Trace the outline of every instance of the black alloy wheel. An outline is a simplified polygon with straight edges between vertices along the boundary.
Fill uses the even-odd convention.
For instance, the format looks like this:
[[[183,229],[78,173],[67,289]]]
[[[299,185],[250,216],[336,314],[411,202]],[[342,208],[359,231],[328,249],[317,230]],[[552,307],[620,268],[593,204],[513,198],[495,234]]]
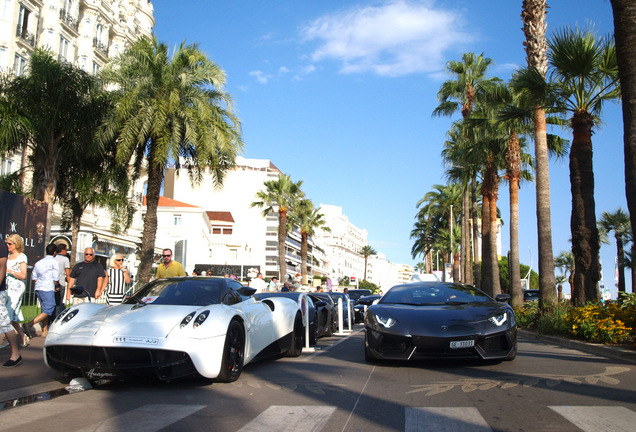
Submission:
[[[244,331],[242,326],[237,320],[233,320],[230,324],[227,331],[225,344],[223,351],[223,357],[220,372],[216,381],[227,383],[236,381],[239,377],[242,371],[244,359],[245,339]]]

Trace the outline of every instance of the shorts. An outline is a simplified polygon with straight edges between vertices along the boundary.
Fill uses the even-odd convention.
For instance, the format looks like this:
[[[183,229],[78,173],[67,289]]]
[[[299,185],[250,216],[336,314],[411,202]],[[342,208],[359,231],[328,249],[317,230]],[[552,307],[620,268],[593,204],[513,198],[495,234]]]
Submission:
[[[55,307],[56,306],[55,299],[55,291],[48,291],[36,290],[35,292],[40,302],[41,308],[42,313],[44,313],[50,316],[54,313]]]
[[[0,334],[6,333],[12,331],[14,329],[11,323],[6,305],[7,301],[7,291],[0,291]]]

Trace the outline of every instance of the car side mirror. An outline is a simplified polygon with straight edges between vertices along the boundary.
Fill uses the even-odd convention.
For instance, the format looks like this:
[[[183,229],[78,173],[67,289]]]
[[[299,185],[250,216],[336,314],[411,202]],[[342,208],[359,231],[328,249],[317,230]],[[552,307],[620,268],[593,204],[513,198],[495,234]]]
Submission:
[[[509,294],[501,293],[503,294],[498,294],[495,298],[496,301],[499,302],[508,302],[511,300],[511,296]]]
[[[253,288],[247,287],[242,287],[237,290],[238,293],[243,296],[251,296],[256,293],[257,290]]]

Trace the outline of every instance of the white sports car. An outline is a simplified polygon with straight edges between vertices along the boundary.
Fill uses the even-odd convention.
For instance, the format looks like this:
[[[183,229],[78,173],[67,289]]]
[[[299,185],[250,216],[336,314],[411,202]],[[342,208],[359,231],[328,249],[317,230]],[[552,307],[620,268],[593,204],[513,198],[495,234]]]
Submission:
[[[237,380],[244,365],[258,359],[282,354],[293,357],[301,355],[304,339],[302,316],[297,302],[286,298],[270,298],[259,301],[252,297],[254,290],[243,286],[236,280],[193,277],[158,279],[146,285],[119,305],[110,306],[94,303],[85,303],[67,308],[51,325],[44,346],[45,361],[49,367],[67,376],[83,376],[93,381],[103,379],[122,379],[135,376],[155,376],[162,381],[197,374],[223,383]]]

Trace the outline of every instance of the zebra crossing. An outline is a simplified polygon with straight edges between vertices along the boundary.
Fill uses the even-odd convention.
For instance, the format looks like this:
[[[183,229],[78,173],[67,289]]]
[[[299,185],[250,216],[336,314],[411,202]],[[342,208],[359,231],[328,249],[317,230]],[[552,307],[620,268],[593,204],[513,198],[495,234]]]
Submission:
[[[66,425],[64,429],[69,432],[89,432],[129,430],[132,426],[135,432],[156,432],[204,410],[208,405],[172,404],[147,404],[82,428],[74,429]],[[333,425],[326,427],[337,408],[336,406],[285,406],[273,405],[266,409],[238,430],[238,432],[297,432],[334,430]],[[493,430],[476,407],[405,407],[404,412],[404,432],[426,431],[445,432],[492,432]],[[636,412],[622,406],[550,406],[546,408],[555,412],[584,432],[632,432],[636,423]],[[76,412],[82,409],[80,404],[54,401],[37,405],[37,409],[29,409],[27,417],[23,407],[0,412],[0,432],[22,426],[27,422],[44,421],[64,413]],[[343,431],[355,430],[352,424],[337,427]],[[213,421],[209,425],[209,430],[216,430]]]

